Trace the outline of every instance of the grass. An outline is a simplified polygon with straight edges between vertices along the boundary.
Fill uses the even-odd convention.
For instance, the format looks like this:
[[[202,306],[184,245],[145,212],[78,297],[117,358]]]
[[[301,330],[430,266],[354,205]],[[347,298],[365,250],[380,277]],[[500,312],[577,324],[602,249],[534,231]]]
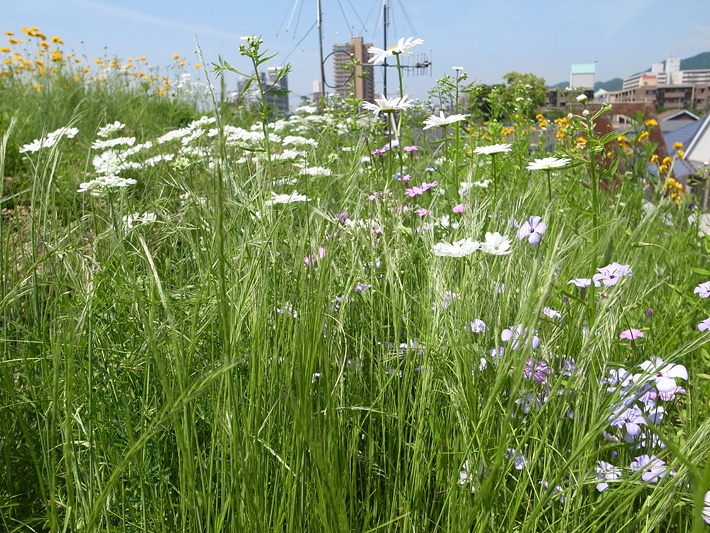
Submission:
[[[197,120],[203,111],[191,95],[147,93],[134,84],[75,81],[68,67],[28,101],[32,87],[9,74],[1,80],[3,140],[0,167],[3,174],[0,325],[0,522],[6,531],[673,531],[704,530],[701,501],[708,487],[707,337],[696,330],[708,307],[692,290],[710,276],[705,270],[710,244],[687,219],[691,196],[668,199],[658,183],[651,208],[644,210],[643,176],[610,178],[619,154],[599,157],[601,183],[596,200],[580,180],[589,181],[590,152],[604,144],[588,130],[588,148],[578,148],[573,131],[585,131],[582,116],[555,145],[555,155],[571,157],[573,165],[552,174],[552,201],[546,175],[525,170],[532,158],[550,155],[530,137],[531,119],[509,117],[471,131],[448,129],[448,143],[423,136],[402,138],[421,147],[400,159],[392,150],[361,164],[361,157],[386,144],[384,123],[367,120],[349,105],[256,127],[285,139],[289,133],[317,141],[317,146],[298,141],[304,166],[330,169],[309,174],[291,160],[278,159],[287,146],[247,135],[253,118],[220,115],[218,123],[191,126],[192,140],[157,143],[157,137]],[[664,403],[664,421],[642,427],[642,436],[626,444],[624,428],[611,428],[610,418],[627,391],[608,392],[608,369],[622,366],[636,374],[642,362],[656,356],[688,368],[684,394]],[[124,159],[140,165],[118,171],[137,184],[92,194],[75,192],[81,183],[93,179],[96,132],[115,119],[127,125],[120,133],[154,145]],[[483,241],[486,232],[499,232],[513,239],[510,256],[478,252],[459,258],[434,256],[433,245],[468,238]],[[567,283],[615,261],[633,269],[615,285],[583,290]],[[468,153],[476,147],[506,142],[513,151],[496,155],[497,190],[475,186],[459,196],[459,182],[494,178],[489,158]],[[540,215],[548,226],[539,246],[517,240],[508,220],[523,221]],[[655,455],[667,463],[666,475],[653,484],[629,467],[641,454]],[[19,154],[20,146],[68,124],[80,132],[38,152]],[[596,490],[598,460],[613,463],[621,472],[604,493]],[[525,371],[534,358],[554,369],[538,383]],[[310,201],[268,204],[272,192],[291,194],[295,189]],[[518,350],[500,340],[504,329],[523,324]],[[157,220],[128,227],[123,216],[154,212]],[[438,185],[412,198],[405,188],[436,180]],[[633,342],[619,339],[620,332],[634,327],[646,334]],[[412,175],[408,184],[390,178],[390,165]],[[417,110],[405,112],[413,136],[420,122]],[[143,162],[157,153],[174,156],[151,167]],[[488,324],[483,333],[469,331],[476,317]],[[560,319],[542,313],[545,306],[561,311]],[[460,216],[450,211],[457,203],[468,206]],[[416,207],[434,212],[421,217],[413,213]],[[534,329],[541,345],[531,348]]]

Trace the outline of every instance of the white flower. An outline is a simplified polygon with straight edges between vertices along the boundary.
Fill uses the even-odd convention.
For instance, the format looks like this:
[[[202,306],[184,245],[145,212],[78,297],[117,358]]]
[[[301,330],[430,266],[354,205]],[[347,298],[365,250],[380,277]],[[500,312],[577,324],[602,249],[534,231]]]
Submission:
[[[710,524],[710,491],[709,491],[705,494],[704,501],[704,507],[702,513],[703,520],[707,522],[706,523]]]
[[[587,95],[583,93],[579,95],[576,97],[577,101],[581,103],[585,103],[589,97],[585,96]]]
[[[459,71],[465,70],[464,69],[464,67],[460,66],[453,66],[452,69],[458,72]]]
[[[98,196],[103,192],[110,189],[126,187],[137,183],[136,179],[127,179],[112,175],[100,176],[89,182],[81,183],[77,192],[90,192],[91,195]]]
[[[512,144],[496,144],[494,145],[479,147],[474,149],[474,153],[480,155],[490,155],[492,154],[510,152]]]
[[[475,472],[470,471],[469,464],[468,460],[463,464],[458,484],[464,486],[462,485],[471,484],[471,491],[475,493],[475,487],[474,483],[475,479]]]
[[[95,140],[92,144],[91,148],[95,150],[104,150],[108,148],[112,148],[119,145],[134,146],[136,139],[135,137],[120,137],[115,139],[105,140]]]
[[[274,192],[272,192],[272,199],[265,201],[265,205],[282,204],[286,204],[295,202],[310,201],[305,195],[300,194],[295,190],[290,194],[277,194]]]
[[[457,114],[452,115],[448,117],[445,117],[443,112],[440,112],[440,116],[433,115],[424,120],[425,125],[423,129],[425,130],[435,126],[445,127],[445,126],[461,121],[466,120],[467,115]]]
[[[476,251],[482,246],[477,242],[469,238],[451,243],[444,242],[438,243],[431,249],[435,256],[453,257],[463,257]]]
[[[125,127],[125,124],[120,123],[119,121],[115,121],[115,122],[111,124],[107,124],[98,130],[97,135],[100,137],[105,138],[121,129]]]
[[[609,463],[602,461],[598,461],[598,467],[595,468],[596,475],[596,479],[601,482],[596,485],[597,491],[602,492],[608,488],[608,483],[605,481],[616,481],[621,475],[621,469]]]
[[[138,213],[123,216],[122,220],[127,229],[131,229],[137,224],[141,225],[146,224],[157,221],[157,215],[153,213],[144,212],[142,215]]]
[[[570,160],[565,158],[547,157],[548,158],[536,159],[527,165],[526,170],[547,170],[555,168],[559,168],[567,166],[570,162]]]
[[[494,233],[488,232],[486,234],[486,241],[480,245],[481,251],[494,255],[506,255],[511,253],[510,247],[511,243],[510,239],[506,236],[502,236],[499,232]]]
[[[63,127],[52,132],[48,133],[46,137],[34,140],[32,143],[27,144],[20,148],[19,153],[32,152],[36,152],[43,148],[52,148],[61,137],[73,138],[80,131],[76,128]]]
[[[398,97],[389,99],[382,95],[381,99],[375,99],[375,103],[365,102],[363,104],[363,109],[373,112],[375,116],[378,116],[380,112],[389,113],[399,110],[404,110],[413,107],[413,102],[407,101],[408,95],[405,95],[401,98]]]
[[[411,36],[405,40],[404,38],[399,39],[398,44],[386,50],[375,47],[371,47],[367,50],[372,56],[369,60],[370,63],[377,64],[383,61],[387,58],[396,55],[400,55],[409,56],[414,54],[408,50],[417,45],[423,44],[423,39],[415,39]]]

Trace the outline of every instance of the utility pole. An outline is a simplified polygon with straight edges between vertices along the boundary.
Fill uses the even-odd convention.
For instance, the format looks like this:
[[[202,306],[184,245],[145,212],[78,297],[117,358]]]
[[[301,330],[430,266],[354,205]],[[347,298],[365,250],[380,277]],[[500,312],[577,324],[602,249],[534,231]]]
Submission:
[[[320,60],[321,82],[321,98],[325,98],[325,71],[323,49],[322,22],[322,15],[321,0],[317,0],[317,22],[319,38],[320,52]],[[320,110],[320,99],[318,103],[318,107]]]

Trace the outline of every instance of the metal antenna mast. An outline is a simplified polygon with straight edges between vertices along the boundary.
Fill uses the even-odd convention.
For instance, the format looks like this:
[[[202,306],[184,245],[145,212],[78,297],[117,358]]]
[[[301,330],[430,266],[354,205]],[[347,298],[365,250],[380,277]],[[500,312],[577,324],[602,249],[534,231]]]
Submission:
[[[389,5],[387,0],[383,0],[383,19],[384,41],[384,50],[388,50],[387,41],[387,37],[389,22]],[[383,76],[384,86],[384,98],[387,98],[387,71],[388,65],[386,57],[384,60]]]

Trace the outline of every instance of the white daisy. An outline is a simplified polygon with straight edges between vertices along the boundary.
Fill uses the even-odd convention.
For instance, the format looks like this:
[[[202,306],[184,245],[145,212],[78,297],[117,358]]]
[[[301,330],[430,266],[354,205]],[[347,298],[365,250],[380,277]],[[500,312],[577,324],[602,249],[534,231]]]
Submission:
[[[474,153],[480,155],[489,155],[493,154],[511,152],[511,144],[496,144],[494,145],[479,147],[474,149]]]
[[[568,159],[564,158],[546,157],[548,158],[536,159],[527,165],[526,170],[547,170],[555,168],[559,168],[567,166],[571,161]]]
[[[463,257],[477,251],[481,246],[481,244],[469,238],[451,243],[444,242],[438,243],[431,249],[435,256],[453,257]]]
[[[375,116],[378,116],[380,112],[387,113],[391,113],[398,110],[404,110],[413,107],[413,102],[407,100],[409,95],[405,95],[401,98],[397,97],[388,99],[384,95],[379,99],[375,99],[375,103],[365,102],[363,104],[363,109],[373,112]]]
[[[467,115],[457,114],[452,115],[448,117],[445,117],[443,112],[440,112],[440,116],[433,115],[424,120],[425,125],[423,129],[425,130],[436,126],[445,127],[451,124],[461,121],[466,120]]]
[[[409,56],[414,54],[408,50],[417,45],[423,44],[423,39],[415,39],[411,36],[405,40],[404,38],[399,39],[398,44],[386,50],[375,47],[370,47],[368,51],[372,56],[369,60],[370,63],[377,64],[383,61],[388,57],[391,57],[395,55],[400,55]]]

